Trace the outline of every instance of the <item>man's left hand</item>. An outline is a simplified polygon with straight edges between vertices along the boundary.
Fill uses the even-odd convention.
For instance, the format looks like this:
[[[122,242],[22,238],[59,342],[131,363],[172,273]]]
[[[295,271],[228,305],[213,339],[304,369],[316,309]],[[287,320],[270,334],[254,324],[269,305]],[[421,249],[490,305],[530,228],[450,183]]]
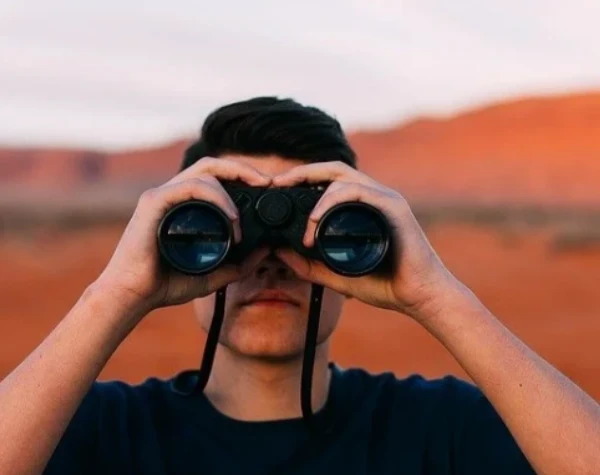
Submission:
[[[394,248],[390,254],[395,260],[392,274],[388,276],[370,275],[359,277],[346,277],[338,275],[322,263],[309,260],[290,250],[278,250],[278,257],[294,270],[299,277],[332,289],[342,294],[354,297],[370,305],[402,312],[418,320],[425,319],[432,310],[440,307],[444,298],[455,293],[461,286],[443,264],[428,241],[404,197],[396,191],[384,186],[368,176],[341,162],[325,162],[299,166],[274,178],[272,184],[278,187],[286,187],[306,183],[331,183],[313,210],[308,220],[304,241],[305,246],[313,246],[316,226],[323,215],[335,205],[346,202],[359,201],[375,206],[386,216],[393,235],[392,241]]]

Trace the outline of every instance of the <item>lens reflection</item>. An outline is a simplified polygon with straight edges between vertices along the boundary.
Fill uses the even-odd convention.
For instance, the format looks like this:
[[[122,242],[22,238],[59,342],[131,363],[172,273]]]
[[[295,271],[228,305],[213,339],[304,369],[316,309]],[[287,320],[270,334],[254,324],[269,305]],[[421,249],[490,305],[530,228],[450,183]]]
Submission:
[[[229,230],[225,219],[215,210],[207,206],[195,204],[182,207],[178,209],[169,217],[162,235],[163,243],[169,258],[180,268],[194,272],[205,272],[210,270],[221,262],[228,250],[230,242]]]
[[[388,236],[385,223],[380,215],[372,210],[361,205],[353,204],[348,204],[339,207],[326,216],[319,228],[317,238],[323,257],[329,265],[339,272],[347,274],[363,274],[371,271],[380,263],[387,249],[387,242]]]

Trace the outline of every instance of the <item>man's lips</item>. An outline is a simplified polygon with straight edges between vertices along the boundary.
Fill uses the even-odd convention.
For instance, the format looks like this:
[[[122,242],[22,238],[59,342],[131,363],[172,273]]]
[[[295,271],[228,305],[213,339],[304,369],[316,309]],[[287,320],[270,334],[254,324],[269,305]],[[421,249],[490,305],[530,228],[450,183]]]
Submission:
[[[242,305],[263,304],[269,304],[280,305],[285,304],[299,306],[300,302],[295,298],[286,292],[276,289],[264,289],[254,293],[252,293],[242,301]]]

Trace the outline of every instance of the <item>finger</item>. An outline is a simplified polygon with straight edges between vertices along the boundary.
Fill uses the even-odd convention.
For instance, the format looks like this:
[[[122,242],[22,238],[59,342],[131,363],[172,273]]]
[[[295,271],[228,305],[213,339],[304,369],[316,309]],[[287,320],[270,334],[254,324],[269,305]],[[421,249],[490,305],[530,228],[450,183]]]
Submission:
[[[307,221],[305,234],[303,238],[303,242],[305,246],[310,247],[314,246],[316,228],[326,212],[338,204],[353,202],[363,202],[377,207],[381,210],[382,204],[385,209],[386,202],[389,198],[387,194],[379,189],[356,183],[338,183],[334,188],[332,183],[331,191],[328,189],[321,197],[313,209]]]
[[[306,227],[305,232],[303,238],[303,244],[308,247],[312,247],[314,244],[314,237],[318,223],[318,221],[311,220],[310,215],[306,222]],[[320,201],[324,199],[329,193],[333,193],[345,186],[346,186],[346,182],[335,181],[328,186],[325,192],[317,202],[314,207],[316,207]]]
[[[372,182],[371,178],[361,173],[342,162],[330,161],[332,162],[321,162],[298,166],[291,169],[284,173],[273,178],[273,184],[278,187],[284,187],[293,186],[302,183],[309,183],[313,184],[317,183],[332,182],[338,180],[358,182]]]
[[[208,185],[221,191],[224,197],[229,203],[232,209],[239,215],[237,208],[234,202],[230,195],[228,194],[223,186],[219,180],[211,175],[205,174],[197,177],[198,180],[200,180]]]
[[[254,251],[248,256],[244,260],[240,265],[225,265],[207,276],[209,280],[208,286],[211,292],[251,274],[270,253],[270,250],[265,248],[260,248]]]
[[[233,228],[235,242],[239,242],[241,238],[241,230],[239,224],[239,217],[238,212],[233,202],[229,196],[220,185],[217,188],[213,183],[202,178],[192,178],[182,182],[174,183],[170,185],[166,185],[144,192],[140,200],[140,207],[144,210],[148,210],[155,214],[155,219],[160,219],[169,209],[178,204],[193,199],[206,201],[213,204],[223,211],[230,220]]]
[[[220,180],[233,181],[242,181],[251,186],[268,186],[271,182],[271,177],[262,173],[255,168],[248,164],[231,160],[208,157],[204,157],[171,179],[167,184],[178,182],[202,175],[211,175]]]
[[[186,300],[202,297],[210,294],[231,283],[236,281],[252,272],[264,259],[269,253],[269,249],[262,249],[252,253],[240,266],[232,265],[223,265],[207,275],[190,275],[174,272],[171,278],[173,288],[185,289]]]
[[[335,273],[328,268],[323,263],[308,259],[289,249],[277,249],[275,253],[279,259],[291,269],[296,275],[300,279],[324,286],[343,294],[347,294],[348,283],[348,279],[340,275]]]
[[[241,229],[239,223],[239,211],[232,198],[226,191],[222,184],[218,179],[211,175],[202,175],[200,179],[221,192],[223,197],[227,200],[230,204],[231,209],[235,212],[236,217],[231,218],[234,232],[234,240],[237,244],[241,239]]]

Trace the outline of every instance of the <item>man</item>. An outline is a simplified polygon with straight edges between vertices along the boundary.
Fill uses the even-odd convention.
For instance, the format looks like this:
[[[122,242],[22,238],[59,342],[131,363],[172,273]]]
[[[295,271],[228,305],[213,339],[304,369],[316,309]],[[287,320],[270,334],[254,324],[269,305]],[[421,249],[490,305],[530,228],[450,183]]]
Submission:
[[[182,171],[165,184],[144,193],[107,267],[45,341],[0,384],[0,474],[134,473],[163,475],[168,473],[263,474],[269,473],[422,474],[600,473],[600,408],[591,398],[512,335],[443,264],[432,249],[403,197],[355,169],[355,158],[337,121],[319,110],[276,98],[258,98],[219,108],[206,119],[199,141],[188,149]],[[379,207],[394,229],[396,272],[386,280],[376,277],[344,278],[287,250],[258,250],[239,267],[225,266],[202,278],[179,275],[159,265],[155,230],[168,208],[191,198],[211,201],[231,218],[237,239],[241,236],[237,210],[219,182],[236,179],[253,186],[285,187],[303,183],[332,182],[308,221],[305,244],[312,246],[315,227],[323,213],[337,203],[359,200]],[[174,382],[151,379],[137,387],[118,382],[94,383],[105,363],[128,333],[153,309],[192,301],[199,323],[207,330],[212,317],[215,291],[228,284],[225,318],[212,373],[203,393],[184,397]],[[449,350],[475,382],[475,386],[451,377],[431,381],[415,376],[401,380],[390,374],[372,375],[360,369],[341,369],[329,360],[329,340],[348,296],[419,322]],[[314,371],[312,403],[317,421],[326,422],[330,430],[314,434],[305,429],[298,396],[311,282],[325,286]]]

